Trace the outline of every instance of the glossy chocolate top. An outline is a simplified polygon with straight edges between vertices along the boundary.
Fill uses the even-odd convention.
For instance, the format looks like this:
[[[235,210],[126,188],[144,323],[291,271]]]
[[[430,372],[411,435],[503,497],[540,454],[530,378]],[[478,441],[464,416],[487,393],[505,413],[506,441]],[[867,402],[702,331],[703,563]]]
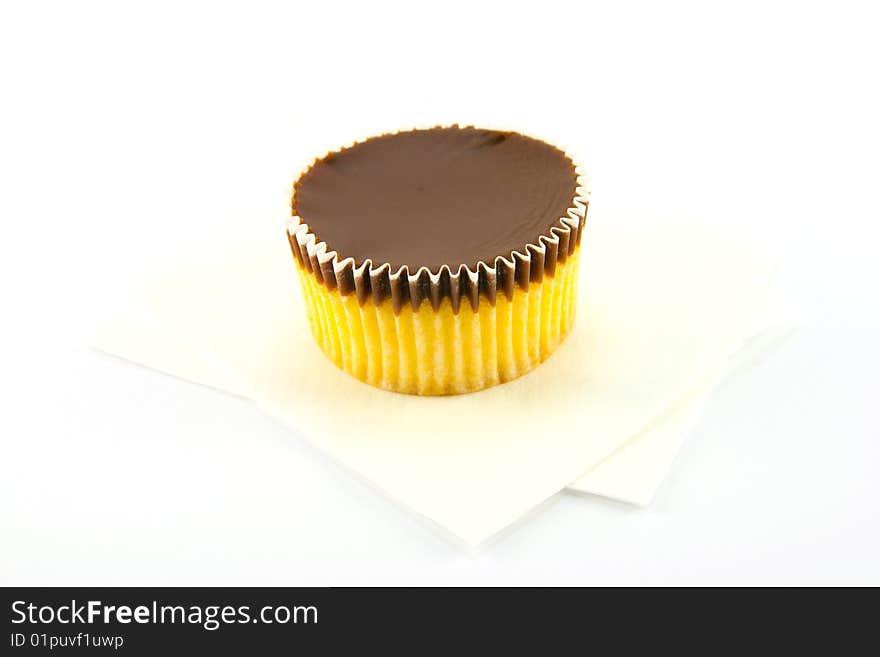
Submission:
[[[322,158],[294,184],[293,211],[328,248],[337,252],[340,259],[352,257],[358,265],[369,259],[374,267],[390,262],[393,271],[406,264],[413,275],[423,265],[436,274],[444,264],[455,272],[461,264],[475,270],[480,260],[492,267],[496,256],[509,256],[547,233],[571,207],[577,183],[574,165],[562,151],[541,141],[515,133],[454,127],[405,132],[373,138]]]

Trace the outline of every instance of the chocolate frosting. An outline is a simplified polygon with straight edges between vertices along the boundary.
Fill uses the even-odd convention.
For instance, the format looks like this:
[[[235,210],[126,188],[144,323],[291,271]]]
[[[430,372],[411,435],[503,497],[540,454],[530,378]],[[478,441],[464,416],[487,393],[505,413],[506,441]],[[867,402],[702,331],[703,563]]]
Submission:
[[[493,304],[498,288],[511,297],[515,283],[527,289],[529,282],[550,274],[577,247],[586,211],[587,199],[580,196],[579,180],[572,161],[560,149],[517,133],[454,126],[397,133],[373,138],[321,158],[295,182],[292,203],[294,218],[288,234],[296,259],[322,282],[346,294],[354,292],[362,304],[370,297],[377,303],[390,296],[397,311],[408,301],[416,308],[426,298],[437,308],[442,298],[449,297],[456,312],[464,295],[476,310],[481,295]]]

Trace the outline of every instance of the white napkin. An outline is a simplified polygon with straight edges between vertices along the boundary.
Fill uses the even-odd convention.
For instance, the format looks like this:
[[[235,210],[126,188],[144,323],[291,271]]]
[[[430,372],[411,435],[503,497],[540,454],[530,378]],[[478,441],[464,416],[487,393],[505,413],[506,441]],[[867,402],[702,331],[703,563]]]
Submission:
[[[236,263],[190,264],[188,274],[174,273],[168,281],[132,295],[100,332],[95,345],[105,351],[198,382],[246,396],[396,500],[473,545],[482,542],[566,486],[639,504],[648,503],[698,412],[702,401],[728,367],[731,355],[768,324],[770,265],[747,244],[704,225],[678,221],[616,221],[591,217],[584,243],[584,271],[575,330],[547,362],[522,379],[471,395],[443,398],[420,398],[384,392],[362,384],[337,370],[312,343],[304,318],[292,263],[283,238],[266,245],[266,252]]]

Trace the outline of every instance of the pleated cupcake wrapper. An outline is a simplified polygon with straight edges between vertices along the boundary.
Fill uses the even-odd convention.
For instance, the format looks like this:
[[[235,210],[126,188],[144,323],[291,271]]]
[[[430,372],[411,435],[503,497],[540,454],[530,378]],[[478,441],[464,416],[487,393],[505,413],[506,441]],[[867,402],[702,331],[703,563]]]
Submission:
[[[577,186],[570,206],[558,220],[532,243],[528,243],[507,255],[498,255],[491,264],[481,260],[474,268],[461,264],[455,272],[445,264],[436,273],[423,266],[412,274],[406,264],[394,271],[390,263],[374,263],[370,258],[358,265],[353,258],[341,256],[326,243],[320,240],[301,217],[294,215],[288,223],[288,237],[294,256],[301,267],[316,277],[319,282],[343,295],[355,294],[361,306],[371,299],[377,305],[390,296],[395,313],[408,303],[416,310],[427,299],[436,311],[442,299],[449,298],[455,313],[459,311],[462,298],[468,299],[476,312],[483,296],[493,305],[500,290],[511,300],[515,286],[527,290],[531,282],[539,282],[546,276],[553,276],[557,267],[576,251],[582,237],[589,200],[588,180],[585,173],[575,164]]]
[[[354,294],[344,296],[330,289],[302,267],[297,266],[311,331],[319,347],[337,366],[363,382],[392,391],[423,395],[457,394],[479,390],[523,375],[549,357],[570,331],[575,316],[580,249],[556,267],[555,275],[530,284],[527,291],[516,285],[509,300],[505,294],[498,295],[495,304],[481,303],[476,311],[466,302],[454,313],[449,297],[442,299],[437,309],[426,303],[415,310],[407,303],[396,313],[389,297],[377,305],[371,302],[360,304]]]

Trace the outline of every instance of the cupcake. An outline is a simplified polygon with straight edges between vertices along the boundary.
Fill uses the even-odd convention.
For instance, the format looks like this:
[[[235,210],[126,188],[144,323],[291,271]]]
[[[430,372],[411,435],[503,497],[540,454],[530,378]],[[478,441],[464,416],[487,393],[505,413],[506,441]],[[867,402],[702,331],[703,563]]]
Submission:
[[[363,382],[388,390],[419,395],[448,395],[475,391],[522,376],[549,357],[569,332],[574,321],[580,245],[588,203],[584,182],[569,156],[547,143],[517,133],[453,126],[386,134],[360,142],[316,160],[295,182],[288,235],[302,287],[311,331],[319,347],[340,368]]]

